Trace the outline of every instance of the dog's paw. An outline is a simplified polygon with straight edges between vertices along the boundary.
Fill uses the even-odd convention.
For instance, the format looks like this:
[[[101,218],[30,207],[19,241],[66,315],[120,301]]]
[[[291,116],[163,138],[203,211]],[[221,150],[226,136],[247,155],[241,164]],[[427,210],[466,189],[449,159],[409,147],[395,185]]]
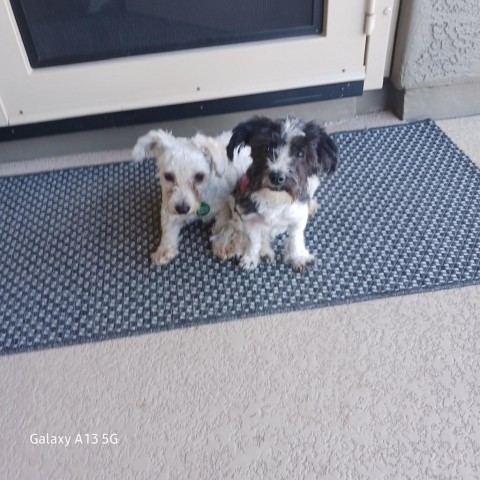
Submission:
[[[213,256],[221,260],[225,260],[228,258],[226,254],[225,248],[222,246],[212,243],[212,252]]]
[[[315,257],[312,254],[308,253],[307,254],[299,256],[294,257],[290,257],[288,260],[293,270],[297,272],[302,272],[305,270],[314,266],[316,261]]]
[[[172,261],[177,254],[177,250],[172,247],[159,247],[151,256],[151,263],[154,265],[163,265],[167,264]]]
[[[260,252],[260,257],[262,262],[269,263],[274,261],[275,259],[275,254],[273,250],[270,245],[266,246],[263,246]]]
[[[309,210],[308,215],[309,219],[310,219],[314,218],[318,211],[318,204],[317,200],[313,199],[311,199],[309,203]]]
[[[212,243],[212,252],[214,256],[222,260],[225,260],[233,258],[237,255],[236,248],[232,245],[230,244],[224,245]]]
[[[220,236],[215,236],[211,238],[212,252],[214,256],[222,260],[231,259],[240,256],[243,252],[241,248],[243,244],[239,241],[235,241],[236,239],[232,237],[226,240]]]
[[[212,252],[214,256],[222,260],[224,260],[241,257],[245,252],[247,239],[243,234],[235,229],[225,228],[210,238],[212,248]]]
[[[259,257],[247,255],[245,255],[241,257],[240,262],[240,266],[245,270],[252,270],[258,267],[259,263]]]

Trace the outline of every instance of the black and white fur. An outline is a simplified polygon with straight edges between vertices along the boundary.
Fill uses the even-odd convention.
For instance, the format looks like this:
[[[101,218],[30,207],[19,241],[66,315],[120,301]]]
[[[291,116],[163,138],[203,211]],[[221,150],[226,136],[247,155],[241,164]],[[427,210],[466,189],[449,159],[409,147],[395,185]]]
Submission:
[[[288,234],[286,245],[286,259],[296,271],[300,271],[314,264],[315,258],[305,247],[304,232],[309,217],[315,214],[317,205],[314,195],[319,185],[322,172],[333,173],[337,164],[337,148],[334,142],[319,125],[313,122],[306,122],[294,117],[274,121],[265,117],[256,117],[238,125],[233,131],[227,149],[228,157],[232,160],[234,151],[240,146],[250,146],[253,161],[228,201],[227,206],[218,216],[211,239],[214,254],[223,259],[236,256],[240,258],[240,265],[245,269],[255,269],[262,259],[273,260],[274,254],[270,242],[285,230]]]

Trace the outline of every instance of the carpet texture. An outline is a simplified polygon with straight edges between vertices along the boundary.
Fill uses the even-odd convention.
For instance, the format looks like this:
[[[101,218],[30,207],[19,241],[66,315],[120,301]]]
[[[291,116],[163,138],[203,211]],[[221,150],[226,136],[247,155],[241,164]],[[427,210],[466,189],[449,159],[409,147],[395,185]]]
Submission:
[[[0,354],[12,353],[271,313],[319,307],[368,299],[480,283],[480,172],[433,122],[427,121],[407,125],[335,134],[341,157],[338,170],[334,176],[325,179],[318,191],[319,213],[306,229],[306,245],[318,258],[317,266],[303,274],[294,273],[280,258],[281,244],[277,242],[278,261],[251,272],[243,272],[231,262],[219,262],[211,256],[208,243],[209,228],[198,223],[184,230],[179,256],[167,267],[149,266],[149,254],[157,245],[160,233],[160,190],[156,180],[153,160],[141,164],[127,163],[0,179],[0,266]]]

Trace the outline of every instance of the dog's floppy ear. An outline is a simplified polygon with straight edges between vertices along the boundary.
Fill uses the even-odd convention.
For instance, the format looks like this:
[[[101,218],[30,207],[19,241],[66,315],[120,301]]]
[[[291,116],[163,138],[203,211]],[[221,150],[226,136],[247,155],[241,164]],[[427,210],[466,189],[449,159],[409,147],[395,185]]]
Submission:
[[[138,139],[136,144],[132,151],[132,156],[134,160],[139,161],[148,158],[154,153],[157,157],[161,155],[165,150],[172,147],[175,141],[174,136],[169,132],[162,130],[151,130],[150,132]]]
[[[338,149],[332,138],[320,126],[313,122],[309,122],[305,127],[305,132],[308,137],[314,140],[318,167],[327,173],[332,173],[335,171],[338,161]]]
[[[227,146],[227,155],[229,160],[233,160],[234,154],[234,150],[238,147],[240,147],[244,144],[248,144],[250,138],[254,128],[254,121],[250,119],[249,121],[243,122],[239,124],[233,129],[231,138]]]
[[[317,144],[317,155],[319,159],[320,166],[322,166],[324,171],[328,173],[333,173],[337,167],[338,159],[338,150],[337,146],[331,137],[323,131],[323,134],[320,138],[320,140]]]
[[[243,145],[249,145],[250,139],[252,135],[259,125],[264,119],[260,117],[256,117],[247,121],[239,123],[233,130],[231,138],[227,146],[227,155],[229,160],[233,160],[234,154],[234,150],[237,148],[242,148]]]
[[[224,162],[222,162],[222,158],[224,158],[225,152],[225,147],[211,137],[203,135],[202,133],[197,133],[193,138],[192,136],[192,141],[196,146],[202,150],[205,156],[209,162],[211,170],[219,177],[223,175],[225,170],[224,166]]]

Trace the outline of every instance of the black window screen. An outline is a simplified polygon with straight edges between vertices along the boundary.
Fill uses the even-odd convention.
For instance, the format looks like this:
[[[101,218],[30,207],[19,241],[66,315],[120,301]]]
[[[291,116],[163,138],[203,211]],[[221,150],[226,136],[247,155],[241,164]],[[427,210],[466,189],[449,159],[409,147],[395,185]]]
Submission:
[[[12,5],[32,67],[50,66],[142,54],[291,36],[319,34],[322,29],[323,0],[123,0],[11,0]]]

